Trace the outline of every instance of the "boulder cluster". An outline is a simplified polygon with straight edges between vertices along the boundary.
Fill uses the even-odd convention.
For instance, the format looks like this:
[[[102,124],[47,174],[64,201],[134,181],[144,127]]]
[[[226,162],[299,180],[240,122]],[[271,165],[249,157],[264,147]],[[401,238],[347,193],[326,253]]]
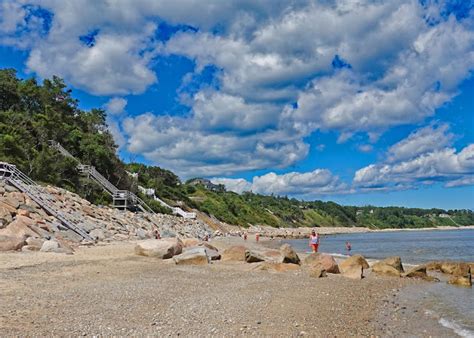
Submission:
[[[76,194],[63,189],[48,186],[43,189],[44,197],[48,199],[51,204],[77,226],[87,232],[94,242],[84,241],[82,237],[73,231],[67,228],[53,216],[49,215],[34,201],[26,194],[18,191],[10,185],[0,180],[0,251],[20,250],[27,251],[37,251],[72,252],[72,247],[79,244],[91,245],[98,241],[106,242],[128,240],[140,240],[154,237],[157,230],[162,237],[203,237],[212,233],[208,225],[199,220],[192,220],[170,215],[123,211],[104,206],[96,206]]]
[[[251,248],[241,245],[228,247],[220,254],[218,249],[206,242],[195,239],[166,238],[158,240],[154,239],[141,241],[135,246],[135,253],[143,256],[156,257],[162,259],[173,259],[177,265],[204,265],[216,260],[252,263],[256,270],[279,272],[295,271],[301,269],[307,270],[310,276],[316,278],[325,277],[329,274],[340,274],[345,277],[358,280],[364,278],[364,271],[370,270],[377,275],[394,277],[415,278],[430,281],[440,281],[436,277],[428,275],[427,271],[436,271],[452,275],[447,283],[464,286],[472,286],[471,271],[474,264],[455,262],[434,262],[424,265],[414,266],[405,271],[400,257],[390,257],[374,263],[370,266],[366,259],[362,256],[357,254],[349,257],[338,264],[334,257],[328,254],[314,253],[307,255],[303,261],[289,244],[283,244],[278,250],[265,248]]]

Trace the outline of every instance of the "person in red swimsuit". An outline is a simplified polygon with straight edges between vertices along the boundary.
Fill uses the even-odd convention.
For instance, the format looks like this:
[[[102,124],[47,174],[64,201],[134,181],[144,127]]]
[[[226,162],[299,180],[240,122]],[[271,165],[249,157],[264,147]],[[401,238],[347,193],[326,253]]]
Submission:
[[[311,248],[312,248],[312,252],[314,253],[318,252],[319,242],[319,234],[314,231],[316,230],[312,230],[310,237],[310,239],[309,243]]]

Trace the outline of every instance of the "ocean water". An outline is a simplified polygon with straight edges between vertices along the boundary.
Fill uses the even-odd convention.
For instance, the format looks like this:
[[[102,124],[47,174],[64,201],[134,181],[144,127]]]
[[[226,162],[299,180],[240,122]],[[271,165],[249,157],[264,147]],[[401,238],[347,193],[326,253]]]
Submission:
[[[352,254],[358,253],[370,259],[380,259],[391,256],[400,256],[405,264],[417,264],[435,260],[448,260],[474,262],[474,229],[466,229],[464,230],[407,231],[330,235],[321,237],[319,251],[339,255],[346,255],[345,242],[349,241],[352,246]],[[448,285],[444,281],[437,283],[427,283],[420,287],[410,289],[402,296],[423,308],[425,315],[434,319],[441,325],[451,330],[454,336],[469,337],[474,337],[474,288],[465,288]],[[309,252],[308,240],[285,240],[299,252]]]
[[[363,255],[364,257],[378,259],[390,256],[400,256],[403,262],[416,264],[436,260],[453,260],[474,262],[474,229],[467,229],[463,230],[445,230],[423,231],[400,231],[333,235],[321,236],[319,251],[334,254],[339,254],[343,255],[347,254],[345,247],[345,242],[348,241],[352,244],[352,253],[358,253]],[[309,251],[308,240],[284,240],[293,246],[297,251],[304,252]]]

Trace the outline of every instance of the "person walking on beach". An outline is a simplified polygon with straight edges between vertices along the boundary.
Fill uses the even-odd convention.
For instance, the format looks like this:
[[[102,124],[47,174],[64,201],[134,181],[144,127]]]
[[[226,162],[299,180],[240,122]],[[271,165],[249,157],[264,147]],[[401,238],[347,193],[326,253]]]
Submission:
[[[244,232],[243,237],[243,238],[246,242],[247,238],[247,232]]]
[[[256,238],[256,242],[260,242],[259,241],[260,236],[259,233],[256,233],[256,237],[254,238]]]
[[[312,247],[312,252],[314,253],[318,252],[319,242],[319,234],[314,230],[312,230],[310,237],[310,242],[309,242],[311,249]]]

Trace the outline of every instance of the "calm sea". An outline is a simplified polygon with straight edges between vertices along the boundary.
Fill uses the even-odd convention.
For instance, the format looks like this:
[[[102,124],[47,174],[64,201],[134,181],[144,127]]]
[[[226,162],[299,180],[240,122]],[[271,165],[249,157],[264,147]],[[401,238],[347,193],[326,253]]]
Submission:
[[[459,230],[411,231],[369,233],[347,234],[322,236],[320,246],[320,252],[342,255],[347,254],[345,247],[346,240],[352,244],[352,254],[358,253],[370,259],[379,259],[391,256],[400,256],[403,262],[409,264],[416,264],[436,260],[449,260],[474,262],[474,229]],[[426,315],[436,319],[440,324],[452,330],[453,334],[464,337],[474,337],[474,289],[451,286],[443,282],[438,283],[428,283],[422,288],[411,289],[405,296],[411,298],[415,303],[423,305]],[[285,240],[298,251],[305,252],[309,251],[308,240]]]
[[[368,233],[346,234],[322,236],[320,243],[319,251],[334,254],[348,254],[345,250],[345,242],[348,241],[352,244],[352,253],[358,253],[368,258],[380,259],[390,256],[400,256],[403,262],[416,264],[436,260],[457,260],[474,262],[474,229],[467,229],[465,230],[446,230],[424,231],[403,231]],[[297,251],[304,252],[309,251],[308,240],[287,240]]]

